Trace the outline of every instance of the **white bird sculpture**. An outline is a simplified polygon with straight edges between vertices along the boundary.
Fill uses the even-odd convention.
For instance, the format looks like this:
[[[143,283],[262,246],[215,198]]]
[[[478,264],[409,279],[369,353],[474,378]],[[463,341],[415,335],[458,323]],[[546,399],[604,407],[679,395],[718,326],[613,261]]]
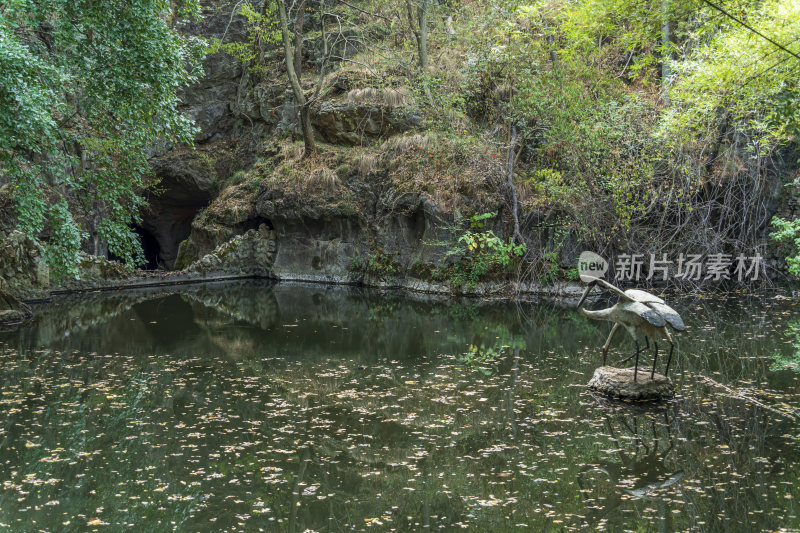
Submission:
[[[674,343],[669,328],[679,331],[685,330],[685,326],[679,314],[659,298],[645,291],[634,289],[623,291],[603,279],[587,276],[582,276],[589,279],[589,283],[578,304],[578,312],[590,318],[615,322],[603,348],[603,365],[605,365],[610,344],[619,327],[623,326],[634,339],[636,346],[635,354],[622,361],[623,363],[635,356],[634,375],[634,382],[637,378],[639,355],[639,334],[645,338],[647,350],[649,348],[649,339],[654,340],[655,350],[651,378],[654,376],[658,354],[657,338],[666,338],[670,345],[669,355],[664,375],[668,374],[674,348]],[[581,307],[594,286],[598,284],[620,296],[620,301],[610,308],[593,311]]]

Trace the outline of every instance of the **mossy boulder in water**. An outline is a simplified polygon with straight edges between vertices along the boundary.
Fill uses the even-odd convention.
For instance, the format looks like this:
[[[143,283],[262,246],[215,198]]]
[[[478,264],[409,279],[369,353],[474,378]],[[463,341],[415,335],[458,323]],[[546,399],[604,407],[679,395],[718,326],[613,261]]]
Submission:
[[[621,369],[608,366],[603,366],[596,369],[594,374],[587,386],[591,389],[611,397],[625,400],[648,401],[654,401],[669,398],[674,395],[674,385],[668,377],[657,373],[651,378],[649,369],[640,368],[634,382],[634,368]]]

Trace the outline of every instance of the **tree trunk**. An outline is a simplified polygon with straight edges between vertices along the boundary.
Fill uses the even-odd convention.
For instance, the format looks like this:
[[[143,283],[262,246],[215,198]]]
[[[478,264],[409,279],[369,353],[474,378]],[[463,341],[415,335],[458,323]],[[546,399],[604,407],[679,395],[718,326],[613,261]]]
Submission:
[[[662,29],[662,52],[661,77],[662,85],[665,85],[671,73],[669,65],[670,55],[670,50],[672,26],[669,16],[670,4],[669,0],[662,0],[662,14],[663,18]]]
[[[511,193],[513,222],[514,226],[513,233],[513,239],[517,242],[522,243],[524,240],[520,230],[518,211],[518,203],[516,190],[513,179],[514,167],[514,150],[517,139],[517,130],[515,125],[511,125],[511,138],[509,147],[508,162],[508,182]]]
[[[302,78],[302,67],[303,61],[302,52],[302,48],[304,33],[304,17],[306,0],[300,0],[297,12],[294,28],[295,42],[294,65],[298,80]]]
[[[428,54],[427,50],[428,30],[428,12],[430,5],[430,0],[417,0],[418,2],[419,39],[419,49],[420,67],[424,74],[427,74],[428,68]]]
[[[294,59],[294,51],[289,35],[286,10],[285,0],[277,0],[279,11],[280,24],[288,77],[294,94],[295,100],[300,110],[301,126],[303,131],[304,143],[305,147],[304,158],[316,152],[316,146],[312,128],[310,122],[310,114],[309,103],[305,97],[295,68]]]
[[[429,60],[427,48],[428,32],[428,12],[430,5],[430,0],[406,0],[406,8],[410,27],[417,43],[419,62],[419,66],[423,81],[423,89],[426,97],[429,101],[433,100],[427,82]],[[412,2],[416,2],[416,13],[412,6]]]
[[[316,146],[310,115],[310,106],[307,104],[300,108],[301,125],[305,149],[305,156],[315,152],[316,152]]]

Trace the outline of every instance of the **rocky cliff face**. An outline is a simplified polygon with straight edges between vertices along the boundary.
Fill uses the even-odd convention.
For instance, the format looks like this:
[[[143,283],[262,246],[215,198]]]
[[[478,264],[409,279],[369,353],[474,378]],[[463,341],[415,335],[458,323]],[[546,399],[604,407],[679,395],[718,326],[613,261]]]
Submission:
[[[400,200],[392,197],[376,198],[369,191],[361,198],[348,197],[343,191],[334,191],[328,194],[301,194],[278,187],[264,187],[251,194],[237,195],[233,187],[224,193],[194,222],[191,236],[182,245],[178,265],[188,265],[188,271],[241,273],[257,271],[275,279],[333,282],[337,283],[362,281],[365,275],[396,278],[406,275],[411,265],[442,264],[445,250],[441,242],[452,238],[442,224],[453,216],[442,213],[435,203],[417,194],[404,195]],[[238,202],[245,203],[242,209],[229,209]],[[258,229],[247,229],[256,223],[261,224]]]
[[[207,57],[205,78],[185,93],[186,110],[201,128],[196,140],[200,153],[207,154],[205,163],[190,151],[168,153],[154,160],[154,169],[164,185],[162,195],[152,199],[152,209],[146,214],[143,226],[159,243],[159,266],[201,272],[217,270],[228,272],[258,270],[276,278],[342,282],[362,279],[367,263],[378,254],[405,270],[412,264],[442,261],[441,245],[430,244],[444,237],[441,222],[453,216],[445,213],[427,195],[416,192],[408,194],[364,178],[348,156],[339,169],[310,170],[300,191],[265,178],[270,169],[253,172],[252,165],[258,158],[264,167],[293,164],[291,158],[280,157],[274,140],[298,131],[296,111],[286,82],[260,79],[223,52]],[[321,142],[345,147],[377,142],[419,129],[423,118],[404,89],[372,89],[369,75],[358,69],[346,69],[330,77],[325,90],[326,96],[311,112],[315,134]],[[243,41],[247,35],[240,16],[230,14],[236,3],[221,1],[206,4],[203,21],[185,29],[207,38],[224,38],[226,42]],[[252,264],[251,250],[259,247],[270,252]],[[357,46],[347,44],[339,53],[344,57],[358,53]],[[229,182],[235,170],[246,170],[244,182]],[[306,43],[309,64],[314,62],[318,47]],[[217,197],[211,182],[218,184],[221,191]],[[394,268],[386,274],[400,275]],[[225,142],[221,155],[216,149]]]
[[[437,117],[423,116],[408,87],[387,87],[387,77],[350,63],[326,76],[321,98],[312,109],[312,124],[323,151],[312,162],[302,159],[297,115],[291,91],[277,63],[272,75],[259,75],[223,51],[206,57],[204,78],[183,93],[183,110],[199,127],[193,149],[182,147],[155,149],[151,161],[156,180],[139,228],[150,269],[179,270],[192,277],[253,275],[283,279],[381,284],[425,282],[429,284],[443,282],[435,276],[460,259],[452,253],[469,215],[497,212],[484,229],[509,236],[511,206],[502,147],[485,140],[471,144],[457,134],[435,133],[424,125]],[[46,293],[51,284],[41,249],[18,234],[0,235],[0,275],[19,297],[37,297]],[[537,257],[558,247],[560,262],[545,268],[573,266],[581,247],[579,236],[568,232],[557,235],[549,218],[530,207],[521,211],[523,225],[533,229],[526,236]],[[227,0],[206,0],[202,20],[185,25],[183,31],[210,39],[245,43],[247,36],[243,18],[232,11],[241,3]],[[69,288],[94,279],[125,279],[131,275],[106,263],[83,260],[83,281],[61,285]],[[306,62],[313,66],[319,62],[322,48],[317,30],[306,42]],[[778,199],[772,208],[785,216],[798,216],[797,197]],[[336,55],[348,58],[360,52],[354,41],[344,41]],[[778,253],[772,259],[774,268],[782,268]]]
[[[490,212],[497,213],[487,228],[507,237],[511,226],[510,199],[504,165],[505,153],[490,144],[459,146],[459,138],[422,134],[427,117],[422,115],[406,87],[388,87],[367,70],[349,65],[327,76],[322,98],[312,110],[312,124],[325,154],[314,164],[304,164],[298,155],[296,109],[286,82],[280,77],[260,78],[223,52],[208,57],[206,78],[186,93],[187,109],[202,130],[197,136],[198,150],[208,154],[213,170],[204,171],[219,188],[206,187],[200,166],[180,154],[167,154],[157,160],[158,173],[169,186],[144,225],[158,239],[162,266],[199,272],[246,272],[254,269],[280,279],[377,283],[403,279],[438,281],[431,276],[458,259],[450,253],[465,227],[464,216]],[[526,265],[529,280],[573,267],[582,248],[580,236],[551,222],[549,213],[540,213],[535,206],[521,209],[522,223],[532,230],[525,236],[537,264]],[[239,17],[230,15],[235,2],[209,2],[203,22],[186,29],[205,37],[244,41],[246,32]],[[225,245],[245,234],[244,242],[263,239],[257,248],[270,251],[252,265],[252,256]],[[773,272],[785,267],[777,251],[770,260]],[[792,210],[792,201],[780,200],[771,209]],[[172,200],[183,187],[194,192],[180,200]],[[307,59],[312,65],[319,51],[310,45]],[[558,250],[558,259],[540,259],[553,250]],[[356,47],[341,54],[357,54]]]
[[[194,120],[199,129],[195,139],[195,149],[179,147],[158,154],[151,160],[156,183],[148,199],[149,207],[142,215],[140,233],[150,246],[146,250],[149,268],[174,269],[180,245],[190,234],[192,221],[219,193],[224,183],[236,172],[252,165],[267,134],[280,123],[285,102],[285,88],[274,83],[255,86],[240,62],[223,52],[208,55],[204,63],[205,75],[197,84],[183,92],[183,112]],[[209,39],[223,39],[227,42],[243,42],[246,38],[243,17],[231,14],[239,3],[225,0],[213,0],[205,3],[202,20],[184,26],[182,31]]]
[[[190,265],[187,270],[204,274],[211,273],[221,273],[233,276],[248,276],[271,277],[273,270],[277,248],[275,240],[275,232],[268,228],[264,223],[256,230],[249,230],[243,234],[232,238]]]

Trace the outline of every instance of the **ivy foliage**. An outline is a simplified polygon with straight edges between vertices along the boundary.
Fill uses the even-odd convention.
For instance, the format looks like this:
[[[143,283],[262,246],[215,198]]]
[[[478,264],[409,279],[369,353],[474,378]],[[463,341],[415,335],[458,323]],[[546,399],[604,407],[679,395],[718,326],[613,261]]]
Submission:
[[[55,276],[75,273],[79,248],[88,236],[87,215],[102,221],[94,229],[113,254],[132,266],[142,260],[141,246],[130,225],[138,221],[145,178],[149,171],[148,152],[159,143],[191,143],[194,133],[192,123],[178,112],[178,91],[199,76],[205,45],[201,40],[180,34],[175,27],[181,20],[199,15],[198,0],[107,0],[100,2],[85,0],[9,0],[0,6],[0,181],[12,184],[19,226],[30,238],[46,240],[49,260]]]
[[[786,220],[779,217],[773,217],[772,224],[777,230],[770,235],[774,240],[785,245],[790,252],[786,259],[788,266],[789,272],[794,275],[800,277],[800,219],[790,220]]]

